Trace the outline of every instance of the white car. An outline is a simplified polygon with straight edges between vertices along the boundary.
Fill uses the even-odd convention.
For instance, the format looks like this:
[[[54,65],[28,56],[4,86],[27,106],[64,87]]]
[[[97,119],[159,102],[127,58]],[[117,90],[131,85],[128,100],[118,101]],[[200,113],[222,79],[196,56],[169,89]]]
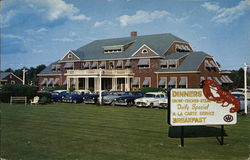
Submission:
[[[232,92],[230,93],[233,94],[243,94],[244,97],[245,92],[244,88],[237,88]],[[247,99],[250,99],[250,90],[247,89]]]
[[[144,97],[136,99],[135,101],[135,105],[138,107],[151,107],[151,108],[155,107],[166,108],[168,103],[168,100],[166,94],[162,92],[149,92],[147,93],[146,93]]]

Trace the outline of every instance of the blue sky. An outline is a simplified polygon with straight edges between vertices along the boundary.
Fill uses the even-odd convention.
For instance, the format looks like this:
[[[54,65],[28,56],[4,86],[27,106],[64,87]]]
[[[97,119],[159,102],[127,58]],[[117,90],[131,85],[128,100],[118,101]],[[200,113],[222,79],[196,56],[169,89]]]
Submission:
[[[203,51],[213,56],[221,65],[221,69],[238,69],[243,66],[244,62],[250,63],[250,0],[219,0],[215,1],[203,0],[2,0],[1,5],[1,71],[9,68],[16,69],[24,67],[35,67],[40,64],[47,65],[63,57],[68,50],[74,50],[94,40],[129,36],[131,31],[137,31],[139,35],[143,35],[161,33],[171,33],[189,42],[195,51]]]

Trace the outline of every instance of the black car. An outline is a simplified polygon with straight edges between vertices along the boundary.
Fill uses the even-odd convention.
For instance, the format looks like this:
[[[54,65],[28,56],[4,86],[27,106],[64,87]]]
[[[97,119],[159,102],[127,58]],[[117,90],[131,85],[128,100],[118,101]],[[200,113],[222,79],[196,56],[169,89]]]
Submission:
[[[83,102],[86,104],[98,104],[99,102],[98,103],[99,99],[99,94],[97,93],[92,94],[87,95],[83,98]],[[102,97],[107,95],[110,93],[106,91],[102,92],[101,95]]]
[[[134,105],[134,100],[138,98],[144,97],[144,94],[141,92],[136,91],[132,92],[129,92],[129,95],[123,96],[120,97],[115,99],[114,103],[116,104],[114,105],[132,106]]]

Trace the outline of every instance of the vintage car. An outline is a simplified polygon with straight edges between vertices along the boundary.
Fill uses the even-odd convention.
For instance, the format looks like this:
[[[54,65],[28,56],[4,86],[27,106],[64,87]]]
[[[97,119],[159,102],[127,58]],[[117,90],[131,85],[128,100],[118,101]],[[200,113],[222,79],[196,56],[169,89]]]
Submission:
[[[236,90],[235,88],[233,92],[230,93],[233,94],[243,94],[244,97],[245,93],[245,89],[243,88],[236,88]],[[249,99],[250,101],[250,90],[248,89],[246,90],[247,94],[247,99]]]
[[[87,95],[91,93],[89,90],[76,90],[62,97],[62,101],[64,102],[75,103],[81,103],[83,102],[83,98]]]
[[[84,97],[83,98],[83,102],[86,104],[98,104],[99,103],[98,99],[99,101],[99,92],[94,92],[96,93],[89,94]],[[105,90],[106,91],[102,91],[101,94],[102,97],[108,95],[109,93],[109,92]]]
[[[133,106],[135,104],[134,100],[145,96],[144,95],[142,92],[135,91],[133,92],[129,92],[128,95],[122,96],[118,98],[115,99],[114,102],[115,105],[130,106]]]
[[[240,107],[239,112],[245,110],[245,99],[244,94],[240,93],[234,93],[231,95],[234,95],[238,100],[239,98],[240,103]],[[247,99],[247,111],[249,111],[250,109],[250,99]]]
[[[62,102],[62,97],[65,96],[71,92],[65,91],[67,90],[59,91],[56,90],[51,93],[51,98],[53,102]]]
[[[135,101],[135,105],[138,107],[152,107],[150,108],[157,107],[162,108],[162,107],[166,108],[168,103],[168,100],[166,94],[162,92],[149,92],[145,94],[144,97],[136,99]]]
[[[114,106],[115,105],[114,101],[115,99],[120,97],[123,96],[129,95],[129,92],[121,91],[111,91],[108,95],[104,96],[103,95],[102,102],[103,104],[110,105]]]

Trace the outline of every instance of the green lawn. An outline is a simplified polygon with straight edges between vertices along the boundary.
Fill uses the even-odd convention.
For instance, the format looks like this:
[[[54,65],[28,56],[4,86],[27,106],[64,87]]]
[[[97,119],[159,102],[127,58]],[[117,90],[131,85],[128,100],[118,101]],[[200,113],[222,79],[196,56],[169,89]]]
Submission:
[[[238,121],[237,125],[229,126],[225,127],[226,132],[225,145],[221,147],[215,137],[205,137],[185,138],[185,148],[178,147],[180,142],[179,138],[169,138],[169,125],[166,124],[166,110],[118,107],[101,106],[78,104],[58,104],[31,106],[1,104],[1,157],[10,160],[55,160],[59,159],[72,160],[90,160],[94,159],[105,160],[119,160],[124,159],[133,160],[182,159],[248,159],[250,151],[249,144],[250,136],[250,117],[242,116],[238,115]],[[212,128],[216,130],[220,128]]]

